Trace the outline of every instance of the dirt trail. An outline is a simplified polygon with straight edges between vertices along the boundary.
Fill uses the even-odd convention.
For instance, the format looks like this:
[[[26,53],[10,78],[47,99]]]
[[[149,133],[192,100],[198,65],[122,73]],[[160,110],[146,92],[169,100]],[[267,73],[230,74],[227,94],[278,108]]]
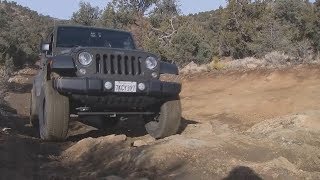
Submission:
[[[17,110],[17,115],[11,114],[1,120],[1,127],[12,127],[8,135],[1,133],[0,158],[0,171],[2,179],[66,179],[70,177],[74,179],[106,179],[123,177],[129,179],[145,178],[150,179],[284,179],[320,179],[320,67],[297,67],[285,70],[215,73],[202,74],[183,78],[182,102],[184,111],[180,134],[161,140],[155,140],[147,135],[140,120],[122,122],[114,129],[107,132],[102,132],[74,121],[70,124],[70,136],[67,142],[61,143],[45,143],[38,140],[36,131],[27,126],[30,83],[30,75],[22,74],[23,82],[13,83],[11,90],[5,98],[11,107]],[[146,146],[132,147],[132,143],[140,139]]]

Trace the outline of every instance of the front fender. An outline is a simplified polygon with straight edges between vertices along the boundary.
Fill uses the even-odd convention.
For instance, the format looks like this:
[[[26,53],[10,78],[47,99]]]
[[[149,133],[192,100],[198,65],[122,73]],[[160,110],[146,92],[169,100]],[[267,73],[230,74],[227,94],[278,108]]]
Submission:
[[[179,75],[179,71],[178,67],[174,64],[169,63],[165,62],[161,62],[160,65],[160,74],[168,74]]]
[[[73,56],[62,55],[58,55],[60,56],[51,57],[53,58],[49,59],[49,63],[50,71],[53,72],[66,72],[75,71],[76,69],[74,61],[72,57]]]

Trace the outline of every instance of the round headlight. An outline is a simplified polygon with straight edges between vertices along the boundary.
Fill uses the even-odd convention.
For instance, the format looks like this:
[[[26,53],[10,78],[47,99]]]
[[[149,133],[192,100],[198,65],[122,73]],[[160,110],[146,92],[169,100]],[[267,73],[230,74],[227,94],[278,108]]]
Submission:
[[[79,57],[79,63],[82,65],[86,66],[90,65],[91,61],[92,63],[93,58],[91,54],[87,52],[82,52],[80,53],[78,59]]]
[[[145,64],[146,62],[146,67],[151,70],[153,70],[157,67],[158,63],[156,59],[153,57],[150,57],[146,58]]]

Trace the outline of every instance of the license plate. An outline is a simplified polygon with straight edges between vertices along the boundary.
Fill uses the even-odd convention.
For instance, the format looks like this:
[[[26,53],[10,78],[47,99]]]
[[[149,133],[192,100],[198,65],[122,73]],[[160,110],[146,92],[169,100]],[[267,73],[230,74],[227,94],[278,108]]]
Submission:
[[[121,81],[115,81],[115,92],[129,92],[127,93],[136,92],[137,90],[137,82]]]

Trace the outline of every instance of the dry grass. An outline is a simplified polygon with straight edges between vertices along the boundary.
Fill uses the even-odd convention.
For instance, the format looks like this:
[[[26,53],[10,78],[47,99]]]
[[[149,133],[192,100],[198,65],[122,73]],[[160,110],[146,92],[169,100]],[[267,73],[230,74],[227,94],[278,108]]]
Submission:
[[[208,64],[209,68],[209,70],[222,70],[226,68],[226,65],[223,63],[221,61],[218,57],[214,57],[210,63]]]
[[[193,62],[189,63],[188,65],[184,67],[180,70],[182,74],[194,74],[198,73],[214,71],[229,70],[241,70],[264,69],[281,69],[293,66],[306,64],[320,64],[320,55],[316,56],[312,58],[299,58],[288,55],[282,52],[275,51],[267,54],[263,58],[248,57],[241,59],[237,59],[227,58],[221,59],[217,57],[213,57],[212,61],[207,64],[199,65]]]

